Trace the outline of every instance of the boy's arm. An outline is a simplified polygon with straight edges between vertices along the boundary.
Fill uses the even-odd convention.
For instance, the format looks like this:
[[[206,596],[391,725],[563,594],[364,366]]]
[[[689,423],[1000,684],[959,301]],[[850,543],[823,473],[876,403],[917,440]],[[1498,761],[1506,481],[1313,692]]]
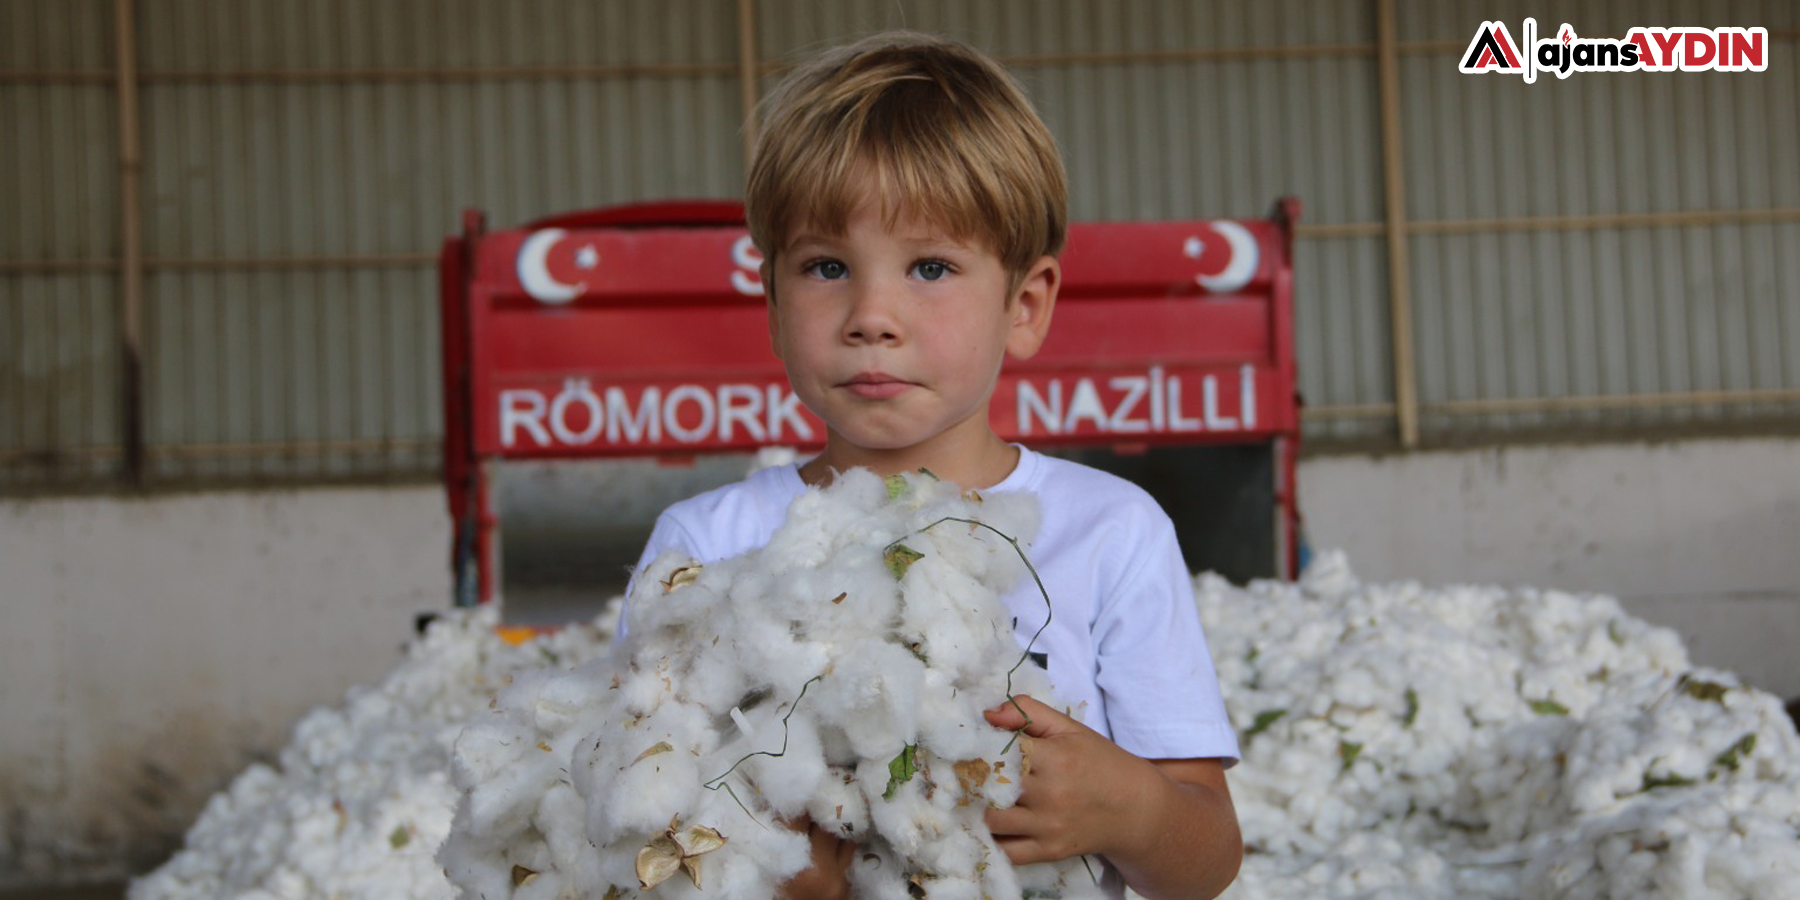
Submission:
[[[1242,858],[1241,836],[1220,761],[1213,759],[1146,760],[1136,757],[1077,721],[1032,698],[1020,696],[1017,701],[1031,717],[1029,726],[1011,702],[988,712],[988,721],[1003,729],[1025,728],[1029,763],[1019,804],[1009,809],[989,809],[986,822],[1014,864],[1058,860],[1088,853],[1102,853],[1121,873],[1133,889],[1151,900],[1218,896],[1235,877]]]

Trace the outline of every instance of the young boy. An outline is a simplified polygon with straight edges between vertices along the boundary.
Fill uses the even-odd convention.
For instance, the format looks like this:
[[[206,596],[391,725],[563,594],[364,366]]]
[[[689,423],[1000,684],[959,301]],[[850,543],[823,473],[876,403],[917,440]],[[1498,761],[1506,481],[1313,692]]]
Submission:
[[[1038,639],[1052,680],[1066,701],[1085,708],[1086,725],[1030,698],[1019,698],[1031,725],[1008,703],[987,713],[998,728],[1025,728],[1032,765],[1017,806],[987,813],[996,841],[1016,864],[1100,854],[1114,897],[1125,883],[1153,900],[1215,896],[1232,881],[1241,859],[1241,842],[1223,771],[1237,756],[1172,525],[1146,493],[1119,478],[1006,443],[989,426],[988,406],[1004,356],[1031,357],[1047,335],[1060,281],[1058,261],[1066,225],[1066,186],[1055,142],[1009,74],[981,53],[951,41],[904,33],[879,35],[825,54],[791,73],[771,97],[748,179],[746,203],[750,233],[762,252],[771,339],[797,395],[828,426],[825,450],[807,463],[763,470],[742,482],[675,504],[660,516],[639,567],[674,547],[703,562],[739,555],[766,543],[799,493],[857,465],[884,475],[926,467],[946,480],[987,491],[1028,490],[1040,495],[1042,527],[1030,550],[1056,607],[1051,627]],[[784,886],[789,898],[843,898],[854,846],[811,826],[815,866]],[[1026,584],[1005,596],[1023,643],[1043,622],[1042,598]]]

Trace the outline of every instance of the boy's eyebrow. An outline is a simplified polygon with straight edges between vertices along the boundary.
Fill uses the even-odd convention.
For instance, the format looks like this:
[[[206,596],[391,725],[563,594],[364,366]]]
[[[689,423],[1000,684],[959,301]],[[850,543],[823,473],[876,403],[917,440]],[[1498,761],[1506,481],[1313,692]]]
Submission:
[[[802,249],[810,249],[823,247],[828,248],[834,246],[843,239],[844,235],[840,233],[835,235],[825,232],[815,230],[795,231],[781,246],[782,252],[789,253]]]

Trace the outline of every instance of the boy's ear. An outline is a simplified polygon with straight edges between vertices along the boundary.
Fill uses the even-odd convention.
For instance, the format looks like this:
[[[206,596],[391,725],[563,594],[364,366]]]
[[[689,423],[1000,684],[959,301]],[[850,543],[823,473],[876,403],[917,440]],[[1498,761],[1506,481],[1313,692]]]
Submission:
[[[779,337],[779,323],[775,292],[772,261],[765,260],[759,268],[759,275],[763,289],[768,316],[769,336],[772,350],[777,359],[783,359],[783,353]]]
[[[1061,280],[1060,264],[1053,256],[1043,256],[1029,268],[1020,280],[1012,298],[1012,321],[1005,348],[1009,355],[1020,360],[1029,359],[1038,351],[1048,332]]]

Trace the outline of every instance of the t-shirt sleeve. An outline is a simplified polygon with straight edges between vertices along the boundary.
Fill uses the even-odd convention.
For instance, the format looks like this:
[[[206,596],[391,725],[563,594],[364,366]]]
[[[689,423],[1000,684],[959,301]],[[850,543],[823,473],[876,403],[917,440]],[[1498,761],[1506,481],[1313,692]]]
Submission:
[[[1192,583],[1171,522],[1150,500],[1151,508],[1125,557],[1116,589],[1103,598],[1094,630],[1098,687],[1105,701],[1108,726],[1116,743],[1143,758],[1221,758],[1228,767],[1239,759],[1238,743],[1226,711],[1211,656],[1200,623]]]

